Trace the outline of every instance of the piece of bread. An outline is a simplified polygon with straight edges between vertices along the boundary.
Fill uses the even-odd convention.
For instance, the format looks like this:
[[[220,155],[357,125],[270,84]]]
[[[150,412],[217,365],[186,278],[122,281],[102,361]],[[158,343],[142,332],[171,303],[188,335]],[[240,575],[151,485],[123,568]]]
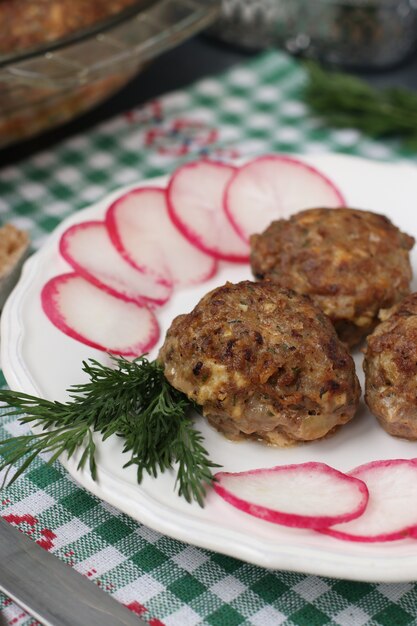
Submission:
[[[7,224],[0,228],[0,309],[2,308],[6,299],[18,280],[24,260],[26,259],[29,249],[29,238],[27,233],[20,230],[11,224]]]

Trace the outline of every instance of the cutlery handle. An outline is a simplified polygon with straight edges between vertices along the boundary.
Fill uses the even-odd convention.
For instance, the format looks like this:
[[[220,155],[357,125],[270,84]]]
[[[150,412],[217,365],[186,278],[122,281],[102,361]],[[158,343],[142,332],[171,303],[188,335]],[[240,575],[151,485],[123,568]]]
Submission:
[[[46,626],[145,626],[145,622],[96,586],[95,584],[52,555],[0,518],[0,589]]]

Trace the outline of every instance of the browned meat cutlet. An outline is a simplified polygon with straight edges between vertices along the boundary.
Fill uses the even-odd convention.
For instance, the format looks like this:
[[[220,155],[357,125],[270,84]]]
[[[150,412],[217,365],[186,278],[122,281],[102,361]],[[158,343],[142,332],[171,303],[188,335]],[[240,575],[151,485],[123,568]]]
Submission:
[[[203,413],[214,427],[231,439],[251,437],[282,446],[320,438],[352,419],[357,408],[360,392],[352,358],[338,338],[330,321],[310,299],[272,284],[245,281],[237,284],[228,283],[205,295],[191,313],[179,316],[173,321],[159,355],[168,381],[202,407]]]
[[[318,208],[300,212],[285,220],[274,221],[262,234],[251,236],[251,263],[254,276],[261,280],[270,280],[285,288],[291,288],[300,293],[310,295],[318,306],[328,315],[334,324],[341,340],[350,347],[358,343],[376,326],[379,309],[391,307],[409,293],[409,285],[412,275],[408,252],[414,244],[414,239],[396,228],[386,216],[375,213],[347,208],[333,209]]]
[[[378,419],[381,425],[389,434],[413,440],[417,440],[417,293],[413,293],[405,298],[401,303],[389,311],[383,311],[381,316],[384,320],[367,339],[367,344],[363,366],[365,373],[366,392],[365,399],[371,411]]]

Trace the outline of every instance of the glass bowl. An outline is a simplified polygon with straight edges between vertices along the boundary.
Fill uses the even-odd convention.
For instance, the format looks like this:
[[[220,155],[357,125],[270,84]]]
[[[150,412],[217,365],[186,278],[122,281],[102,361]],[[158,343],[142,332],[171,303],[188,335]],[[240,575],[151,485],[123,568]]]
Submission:
[[[209,25],[218,14],[219,4],[216,0],[140,0],[117,15],[60,39],[41,45],[34,49],[20,50],[16,53],[0,55],[0,148],[20,140],[25,139],[71,119],[104,100],[122,87],[152,59]]]

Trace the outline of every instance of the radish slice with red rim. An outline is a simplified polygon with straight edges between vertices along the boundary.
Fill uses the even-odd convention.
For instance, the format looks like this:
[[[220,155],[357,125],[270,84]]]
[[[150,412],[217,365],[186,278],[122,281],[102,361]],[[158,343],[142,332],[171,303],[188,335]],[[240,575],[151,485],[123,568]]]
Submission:
[[[96,221],[89,221],[71,226],[65,231],[60,240],[60,252],[63,257],[80,276],[114,296],[141,304],[150,304],[163,305],[169,298],[172,291],[171,286],[134,267],[123,258],[113,245],[104,222]]]
[[[188,240],[200,249],[218,259],[235,262],[247,262],[249,257],[249,249],[247,244],[243,242],[229,222],[224,211],[224,192],[227,185],[236,171],[234,167],[218,162],[213,162],[206,160],[201,160],[183,166],[176,170],[172,176],[167,190],[169,211],[172,221]]]
[[[49,320],[60,330],[72,338],[97,349],[125,356],[139,356],[151,349],[159,339],[159,327],[156,319],[152,312],[146,308],[113,296],[91,284],[75,273],[68,273],[53,277],[45,284],[41,293],[42,307]]]
[[[344,524],[338,524],[321,532],[336,538],[356,542],[382,542],[398,540],[417,533],[417,460],[394,459],[371,462],[355,469],[348,474],[365,482],[369,491],[369,502],[364,514],[359,518]]]
[[[159,188],[143,187],[129,191],[113,203],[109,208],[106,215],[106,225],[113,244],[124,258],[135,267],[151,274],[166,284],[185,285],[197,284],[206,281],[216,273],[217,267],[216,261],[190,243],[172,223],[168,214],[166,191]]]
[[[316,207],[336,208],[345,205],[345,201],[340,191],[328,178],[316,169],[294,158],[280,155],[261,156],[238,169],[227,186],[224,199],[225,211],[232,225],[244,241],[249,241],[250,235],[262,232],[272,221],[288,217],[295,212],[305,209]]]
[[[216,492],[229,503],[244,512],[267,521],[291,527],[320,529],[339,522],[353,519],[361,515],[366,507],[368,499],[367,487],[361,480],[347,475],[323,463],[310,462],[302,464],[287,465],[236,473],[220,472],[215,475],[216,481],[213,485]]]

